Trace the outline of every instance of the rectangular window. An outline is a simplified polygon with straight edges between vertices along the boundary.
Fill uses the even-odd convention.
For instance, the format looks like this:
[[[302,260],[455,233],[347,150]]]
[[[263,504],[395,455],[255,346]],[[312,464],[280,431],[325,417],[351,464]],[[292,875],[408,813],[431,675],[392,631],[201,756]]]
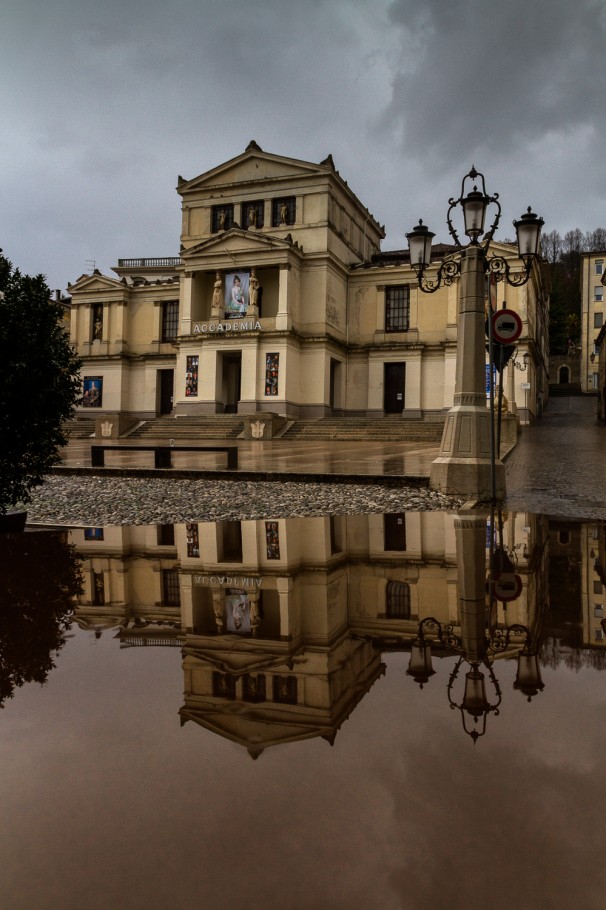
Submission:
[[[274,702],[286,704],[297,704],[297,678],[293,676],[275,676],[273,679],[273,698]]]
[[[104,541],[104,531],[103,527],[86,527],[84,530],[84,539],[87,541]]]
[[[212,232],[217,232],[230,229],[233,225],[234,221],[234,209],[233,204],[225,204],[221,205],[213,206],[212,211]]]
[[[596,629],[595,632],[595,640],[598,641],[602,641],[604,638],[604,633],[602,629]]]
[[[103,334],[103,320],[104,308],[103,304],[96,304],[92,306],[92,341],[101,341]]]
[[[174,568],[169,570],[162,570],[162,590],[163,604],[170,606],[180,606],[180,594],[179,571]]]
[[[593,580],[593,593],[596,594],[601,594],[602,592],[602,585],[601,581],[597,580]]]
[[[602,284],[594,287],[594,301],[598,302],[602,302],[604,298],[603,297],[603,289],[604,291]]]
[[[198,371],[199,359],[198,355],[186,356],[186,374],[185,397],[196,397],[198,394]]]
[[[266,677],[262,674],[253,675],[247,674],[243,676],[243,700],[250,702],[262,702],[266,701]]]
[[[388,581],[386,588],[386,618],[393,619],[411,619],[411,606],[410,585],[404,582]]]
[[[296,213],[296,197],[285,197],[272,200],[272,226],[277,227],[281,225],[291,225],[295,223]]]
[[[173,301],[167,301],[162,303],[162,315],[161,338],[161,342],[170,342],[176,340],[178,333],[178,326],[179,304],[177,300]]]
[[[603,313],[601,312],[595,312],[594,315],[594,328],[601,328],[601,327],[603,323]]]
[[[261,229],[264,225],[264,202],[260,200],[242,203],[241,210],[241,224],[244,229]]]
[[[595,270],[594,274],[597,275],[602,275],[604,270],[604,259],[600,259],[595,261]]]
[[[279,353],[268,353],[266,356],[266,368],[265,391],[265,396],[278,396],[279,362]]]
[[[218,698],[223,698],[235,700],[236,696],[236,677],[228,674],[213,671],[212,677],[213,697]]]
[[[401,332],[408,331],[409,325],[409,310],[410,290],[408,285],[386,287],[385,292],[385,332]]]
[[[603,613],[603,606],[600,604],[595,604],[594,607],[594,617],[597,618],[602,618],[604,614]]]

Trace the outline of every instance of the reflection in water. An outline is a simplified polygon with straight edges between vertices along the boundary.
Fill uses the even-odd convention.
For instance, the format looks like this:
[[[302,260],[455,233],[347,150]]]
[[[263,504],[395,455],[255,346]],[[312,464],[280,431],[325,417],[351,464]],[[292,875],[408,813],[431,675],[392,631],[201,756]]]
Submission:
[[[1,558],[2,590],[12,605],[2,641],[2,665],[25,668],[18,683],[43,678],[74,609],[74,632],[43,689],[24,685],[5,706],[0,791],[10,826],[1,836],[3,908],[108,907],[117,899],[129,910],[190,907],[193,900],[218,910],[377,906],[387,910],[527,905],[601,907],[603,903],[601,806],[594,796],[606,742],[599,721],[606,700],[599,675],[606,652],[603,633],[605,532],[601,524],[566,525],[527,514],[429,513],[73,530],[69,535],[81,557],[82,587],[65,539],[55,533],[45,551],[38,531],[17,538],[27,557],[5,547]],[[37,615],[45,646],[36,651],[18,624]],[[473,733],[487,732],[475,750],[461,731],[459,714]],[[33,654],[43,671],[26,669]]]
[[[0,536],[0,707],[13,696],[15,688],[30,682],[44,683],[55,665],[53,655],[58,653],[65,643],[65,635],[71,624],[75,596],[81,591],[80,563],[72,547],[67,542],[67,532],[48,531],[24,534],[4,534]]]
[[[182,723],[191,720],[244,746],[256,758],[266,746],[319,736],[333,742],[340,725],[384,670],[381,653],[410,651],[408,674],[422,687],[434,673],[433,660],[457,657],[446,686],[445,702],[460,710],[463,726],[474,740],[485,732],[488,715],[498,715],[503,697],[498,677],[500,660],[516,660],[515,688],[529,700],[544,688],[538,661],[554,663],[562,653],[563,635],[548,635],[549,622],[553,623],[548,586],[549,553],[565,547],[568,559],[581,564],[581,539],[594,534],[593,591],[600,585],[598,549],[604,545],[596,525],[562,534],[539,515],[429,512],[325,518],[230,522],[152,527],[112,527],[94,535],[85,529],[71,535],[84,560],[85,591],[76,611],[77,624],[98,634],[116,626],[121,646],[172,645],[182,648],[185,697],[180,713]],[[579,626],[577,647],[563,659],[601,665],[601,626],[594,623],[591,643]],[[551,558],[555,573],[561,561]],[[566,572],[569,587],[574,573]],[[569,617],[571,603],[562,608]]]

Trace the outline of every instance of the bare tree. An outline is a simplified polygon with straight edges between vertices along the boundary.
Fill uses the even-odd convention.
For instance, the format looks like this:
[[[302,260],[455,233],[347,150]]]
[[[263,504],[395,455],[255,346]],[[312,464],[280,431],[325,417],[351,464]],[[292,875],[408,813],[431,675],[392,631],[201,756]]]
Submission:
[[[560,259],[562,252],[563,245],[561,236],[557,230],[541,234],[541,252],[543,256],[551,265],[555,265]]]

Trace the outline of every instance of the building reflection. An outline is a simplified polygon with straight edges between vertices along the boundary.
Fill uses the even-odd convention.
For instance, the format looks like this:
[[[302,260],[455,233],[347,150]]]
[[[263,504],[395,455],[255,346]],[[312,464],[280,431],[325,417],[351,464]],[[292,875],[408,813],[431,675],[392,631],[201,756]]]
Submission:
[[[224,522],[147,527],[128,526],[73,530],[72,539],[84,560],[84,590],[75,613],[78,624],[98,637],[106,630],[115,629],[121,646],[179,646],[183,654],[184,702],[180,711],[181,722],[193,721],[242,745],[255,757],[269,746],[319,736],[332,743],[341,725],[385,669],[381,655],[387,651],[411,651],[422,622],[430,617],[467,642],[468,659],[477,664],[518,656],[525,643],[515,638],[497,653],[486,654],[484,637],[518,624],[529,630],[534,643],[538,640],[547,602],[547,521],[537,516],[511,513],[498,517],[483,514],[457,515],[440,512]],[[502,600],[486,596],[487,570],[496,538],[516,579],[513,594],[503,583]],[[453,654],[444,646],[434,650],[438,658]]]

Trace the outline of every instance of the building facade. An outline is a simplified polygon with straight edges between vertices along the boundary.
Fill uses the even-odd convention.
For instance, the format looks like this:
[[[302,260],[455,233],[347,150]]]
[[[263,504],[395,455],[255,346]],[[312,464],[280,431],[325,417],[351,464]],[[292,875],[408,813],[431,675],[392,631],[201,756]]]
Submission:
[[[82,276],[68,289],[72,299],[71,338],[84,363],[81,416],[118,414],[132,422],[162,416],[276,413],[291,418],[347,417],[441,417],[453,404],[457,333],[458,279],[428,298],[419,291],[406,251],[380,252],[385,231],[340,176],[330,156],[317,164],[265,153],[252,141],[243,154],[191,180],[179,179],[177,190],[183,203],[180,256],[119,260],[113,278],[97,272]],[[506,296],[497,300],[518,311],[524,327],[519,354],[528,353],[527,373],[507,367],[503,387],[512,409],[528,422],[541,413],[548,389],[548,290],[542,268],[535,264],[530,282],[521,288],[506,287]],[[495,252],[512,260],[512,268],[523,268],[510,244],[494,244]],[[437,248],[436,266],[449,247]]]
[[[604,322],[604,294],[605,290],[602,280],[605,276],[606,250],[581,253],[581,390],[586,393],[596,393],[599,389],[599,368],[597,339]]]

